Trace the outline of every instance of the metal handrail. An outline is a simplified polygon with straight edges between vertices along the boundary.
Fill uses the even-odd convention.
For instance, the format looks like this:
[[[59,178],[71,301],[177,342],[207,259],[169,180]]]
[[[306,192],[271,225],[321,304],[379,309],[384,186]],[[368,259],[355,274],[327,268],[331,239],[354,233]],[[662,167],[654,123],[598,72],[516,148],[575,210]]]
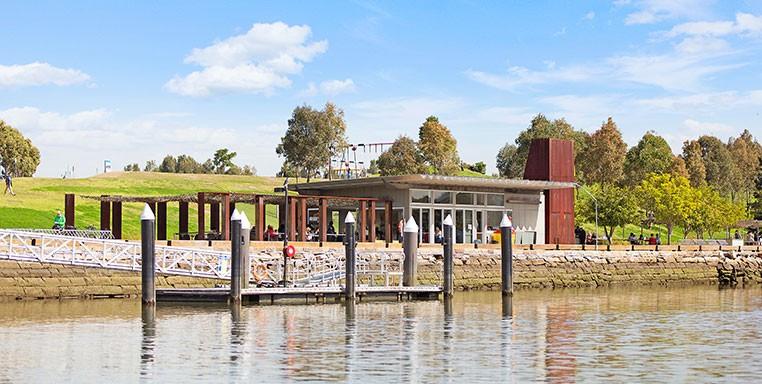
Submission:
[[[99,239],[115,239],[111,230],[76,229],[51,229],[29,228],[15,228],[6,230],[18,232],[39,233],[55,235]]]

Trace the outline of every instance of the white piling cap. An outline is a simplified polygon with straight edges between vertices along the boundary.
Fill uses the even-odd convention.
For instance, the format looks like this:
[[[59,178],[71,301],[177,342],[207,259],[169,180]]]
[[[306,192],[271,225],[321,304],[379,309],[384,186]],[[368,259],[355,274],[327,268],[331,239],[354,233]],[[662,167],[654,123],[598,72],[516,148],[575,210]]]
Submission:
[[[411,216],[405,225],[403,229],[404,234],[405,233],[414,233],[418,232],[419,228],[419,227],[412,216]]]
[[[500,226],[501,228],[510,227],[512,226],[512,223],[510,219],[507,214],[504,214],[500,223]]]
[[[442,224],[448,226],[453,226],[453,222],[452,218],[450,214],[449,213],[443,221]]]
[[[251,223],[248,218],[245,212],[241,211],[240,213],[241,219],[241,225],[242,229],[248,230],[251,229]]]
[[[347,224],[353,224],[355,223],[355,219],[351,212],[347,212],[347,214],[344,223]]]
[[[146,203],[142,212],[140,218],[141,221],[148,220],[155,220],[155,216],[150,207],[147,203]]]
[[[235,209],[230,219],[232,221],[240,221],[242,220],[240,212],[236,209]]]

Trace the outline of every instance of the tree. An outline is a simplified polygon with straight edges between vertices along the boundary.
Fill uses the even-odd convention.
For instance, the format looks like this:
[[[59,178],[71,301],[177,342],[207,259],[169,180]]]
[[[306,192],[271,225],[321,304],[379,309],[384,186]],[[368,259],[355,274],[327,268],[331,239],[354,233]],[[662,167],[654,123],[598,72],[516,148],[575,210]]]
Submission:
[[[134,164],[129,164],[124,167],[124,171],[129,172],[139,172],[140,170],[140,168],[138,164],[136,163],[132,163]]]
[[[702,158],[706,171],[706,181],[708,185],[714,188],[723,195],[728,195],[735,199],[734,183],[733,181],[738,175],[738,170],[726,145],[719,139],[713,136],[707,135],[702,135],[697,141],[701,148]]]
[[[487,167],[485,162],[480,161],[474,164],[470,167],[471,170],[478,173],[486,175]]]
[[[0,120],[0,164],[5,170],[9,174],[16,177],[31,177],[35,173],[40,161],[40,151],[32,144],[31,140],[23,136],[20,131]]]
[[[636,194],[640,199],[640,205],[644,210],[653,212],[655,221],[666,226],[668,231],[668,244],[670,243],[673,230],[675,225],[679,225],[687,222],[692,206],[695,202],[692,198],[692,194],[690,184],[686,178],[669,174],[651,174],[643,180],[636,190]]]
[[[601,128],[591,135],[586,148],[580,154],[579,170],[581,170],[582,178],[586,183],[592,183],[613,184],[619,182],[623,177],[624,165],[627,148],[617,127],[612,118],[610,116],[606,122],[602,124]]]
[[[165,173],[175,173],[176,171],[177,165],[177,161],[174,156],[170,155],[166,155],[162,162],[159,168],[159,171]]]
[[[328,101],[322,111],[314,109],[307,105],[296,107],[288,121],[288,127],[285,135],[281,138],[281,142],[275,150],[278,155],[284,157],[286,162],[297,169],[306,171],[308,183],[311,176],[324,169],[332,157],[337,155],[346,146],[344,112]]]
[[[144,169],[145,172],[156,172],[160,169],[159,168],[154,160],[150,160],[148,161],[147,161],[145,166]]]
[[[733,181],[733,190],[738,192],[744,195],[747,205],[751,205],[751,198],[755,189],[755,179],[759,171],[760,163],[762,156],[762,147],[754,138],[748,130],[744,130],[742,134],[737,138],[731,138],[728,145],[732,160],[735,164],[738,173]]]
[[[624,226],[627,224],[636,223],[643,216],[637,200],[632,192],[632,188],[622,188],[615,185],[609,185],[605,187],[599,184],[595,184],[588,187],[598,203],[598,223],[603,227],[606,238],[610,245],[616,227]],[[584,221],[591,222],[595,221],[595,201],[586,193],[581,193],[577,195],[578,197],[578,208],[574,211],[580,215],[580,219]]]
[[[752,217],[757,220],[762,220],[762,158],[760,158],[758,169],[758,172],[755,179],[755,187],[754,198],[751,204],[750,208],[750,212]]]
[[[235,152],[230,152],[227,148],[215,150],[214,156],[212,162],[214,168],[214,172],[219,174],[223,174],[227,173],[230,168],[234,166],[232,159],[236,157],[237,153]]]
[[[377,161],[379,173],[383,176],[396,175],[415,174],[422,173],[425,167],[415,142],[407,136],[400,136],[388,149],[379,156]]]
[[[242,168],[241,173],[242,175],[255,176],[256,176],[257,172],[256,168],[252,165],[244,165]]]
[[[691,187],[700,187],[706,183],[706,168],[702,156],[701,147],[697,141],[694,140],[690,141],[684,141],[683,148],[682,158],[684,161]]]
[[[212,159],[207,159],[201,166],[201,172],[205,174],[210,174],[215,173],[215,168]]]
[[[670,169],[670,173],[676,176],[681,176],[687,178],[689,177],[688,170],[687,172],[686,164],[682,157],[678,156],[673,156],[672,163]]]
[[[372,175],[377,174],[379,173],[378,164],[376,159],[371,159],[370,162],[368,170],[368,173]]]
[[[646,132],[637,145],[631,148],[627,153],[625,159],[623,184],[631,186],[637,186],[649,173],[666,173],[672,171],[676,165],[675,162],[675,157],[669,145],[665,139],[652,132]]]
[[[195,173],[201,173],[202,168],[200,164],[192,157],[188,155],[179,155],[176,160],[176,166],[175,173],[184,173],[188,174]]]
[[[496,164],[500,177],[515,178],[520,178],[523,176],[526,158],[522,160],[518,154],[518,147],[515,145],[506,143],[499,151],[496,158]]]
[[[418,148],[424,162],[428,167],[428,173],[447,175],[452,175],[458,173],[460,162],[457,150],[457,142],[447,127],[439,122],[438,118],[434,116],[429,116],[419,129],[419,135]]]

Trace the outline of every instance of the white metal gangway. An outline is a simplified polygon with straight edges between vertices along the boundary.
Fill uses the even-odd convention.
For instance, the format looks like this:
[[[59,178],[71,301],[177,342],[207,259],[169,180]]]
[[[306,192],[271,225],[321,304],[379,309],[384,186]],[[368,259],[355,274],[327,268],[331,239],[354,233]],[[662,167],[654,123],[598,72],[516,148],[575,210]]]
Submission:
[[[23,230],[0,229],[0,260],[11,260],[50,263],[123,270],[139,271],[141,267],[141,246],[139,242],[71,236]],[[156,259],[156,272],[163,274],[226,279],[230,279],[230,252],[158,245],[155,247]],[[324,286],[339,285],[344,276],[344,255],[329,254],[301,255],[288,261],[288,283],[298,286]],[[371,285],[376,281],[382,285],[388,285],[400,281],[399,260],[391,261],[386,255],[372,259],[358,258],[357,274],[368,278]],[[250,254],[251,265],[250,279],[254,284],[276,285],[283,280],[283,258],[263,252]]]

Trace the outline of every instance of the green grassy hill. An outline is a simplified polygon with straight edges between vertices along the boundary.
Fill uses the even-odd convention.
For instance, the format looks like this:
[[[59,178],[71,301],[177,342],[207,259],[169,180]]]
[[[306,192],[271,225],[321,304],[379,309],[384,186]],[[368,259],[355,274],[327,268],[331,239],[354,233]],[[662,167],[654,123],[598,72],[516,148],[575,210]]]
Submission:
[[[77,228],[84,228],[89,225],[98,228],[100,221],[98,201],[81,198],[78,195],[120,195],[153,196],[187,194],[205,191],[254,193],[272,193],[274,187],[282,185],[282,179],[269,177],[153,173],[137,172],[115,172],[82,179],[24,178],[14,178],[15,197],[10,195],[0,195],[0,228],[51,228],[56,210],[64,208],[64,193],[73,193],[77,194],[75,219]],[[139,216],[143,206],[138,203],[125,203],[123,207],[123,237],[128,238],[139,238]],[[178,203],[168,203],[168,237],[178,231]],[[197,230],[195,204],[191,204],[189,225],[191,232]],[[244,210],[252,221],[254,217],[254,206],[246,204],[240,204],[236,207]],[[268,207],[268,222],[275,219],[275,207]]]

